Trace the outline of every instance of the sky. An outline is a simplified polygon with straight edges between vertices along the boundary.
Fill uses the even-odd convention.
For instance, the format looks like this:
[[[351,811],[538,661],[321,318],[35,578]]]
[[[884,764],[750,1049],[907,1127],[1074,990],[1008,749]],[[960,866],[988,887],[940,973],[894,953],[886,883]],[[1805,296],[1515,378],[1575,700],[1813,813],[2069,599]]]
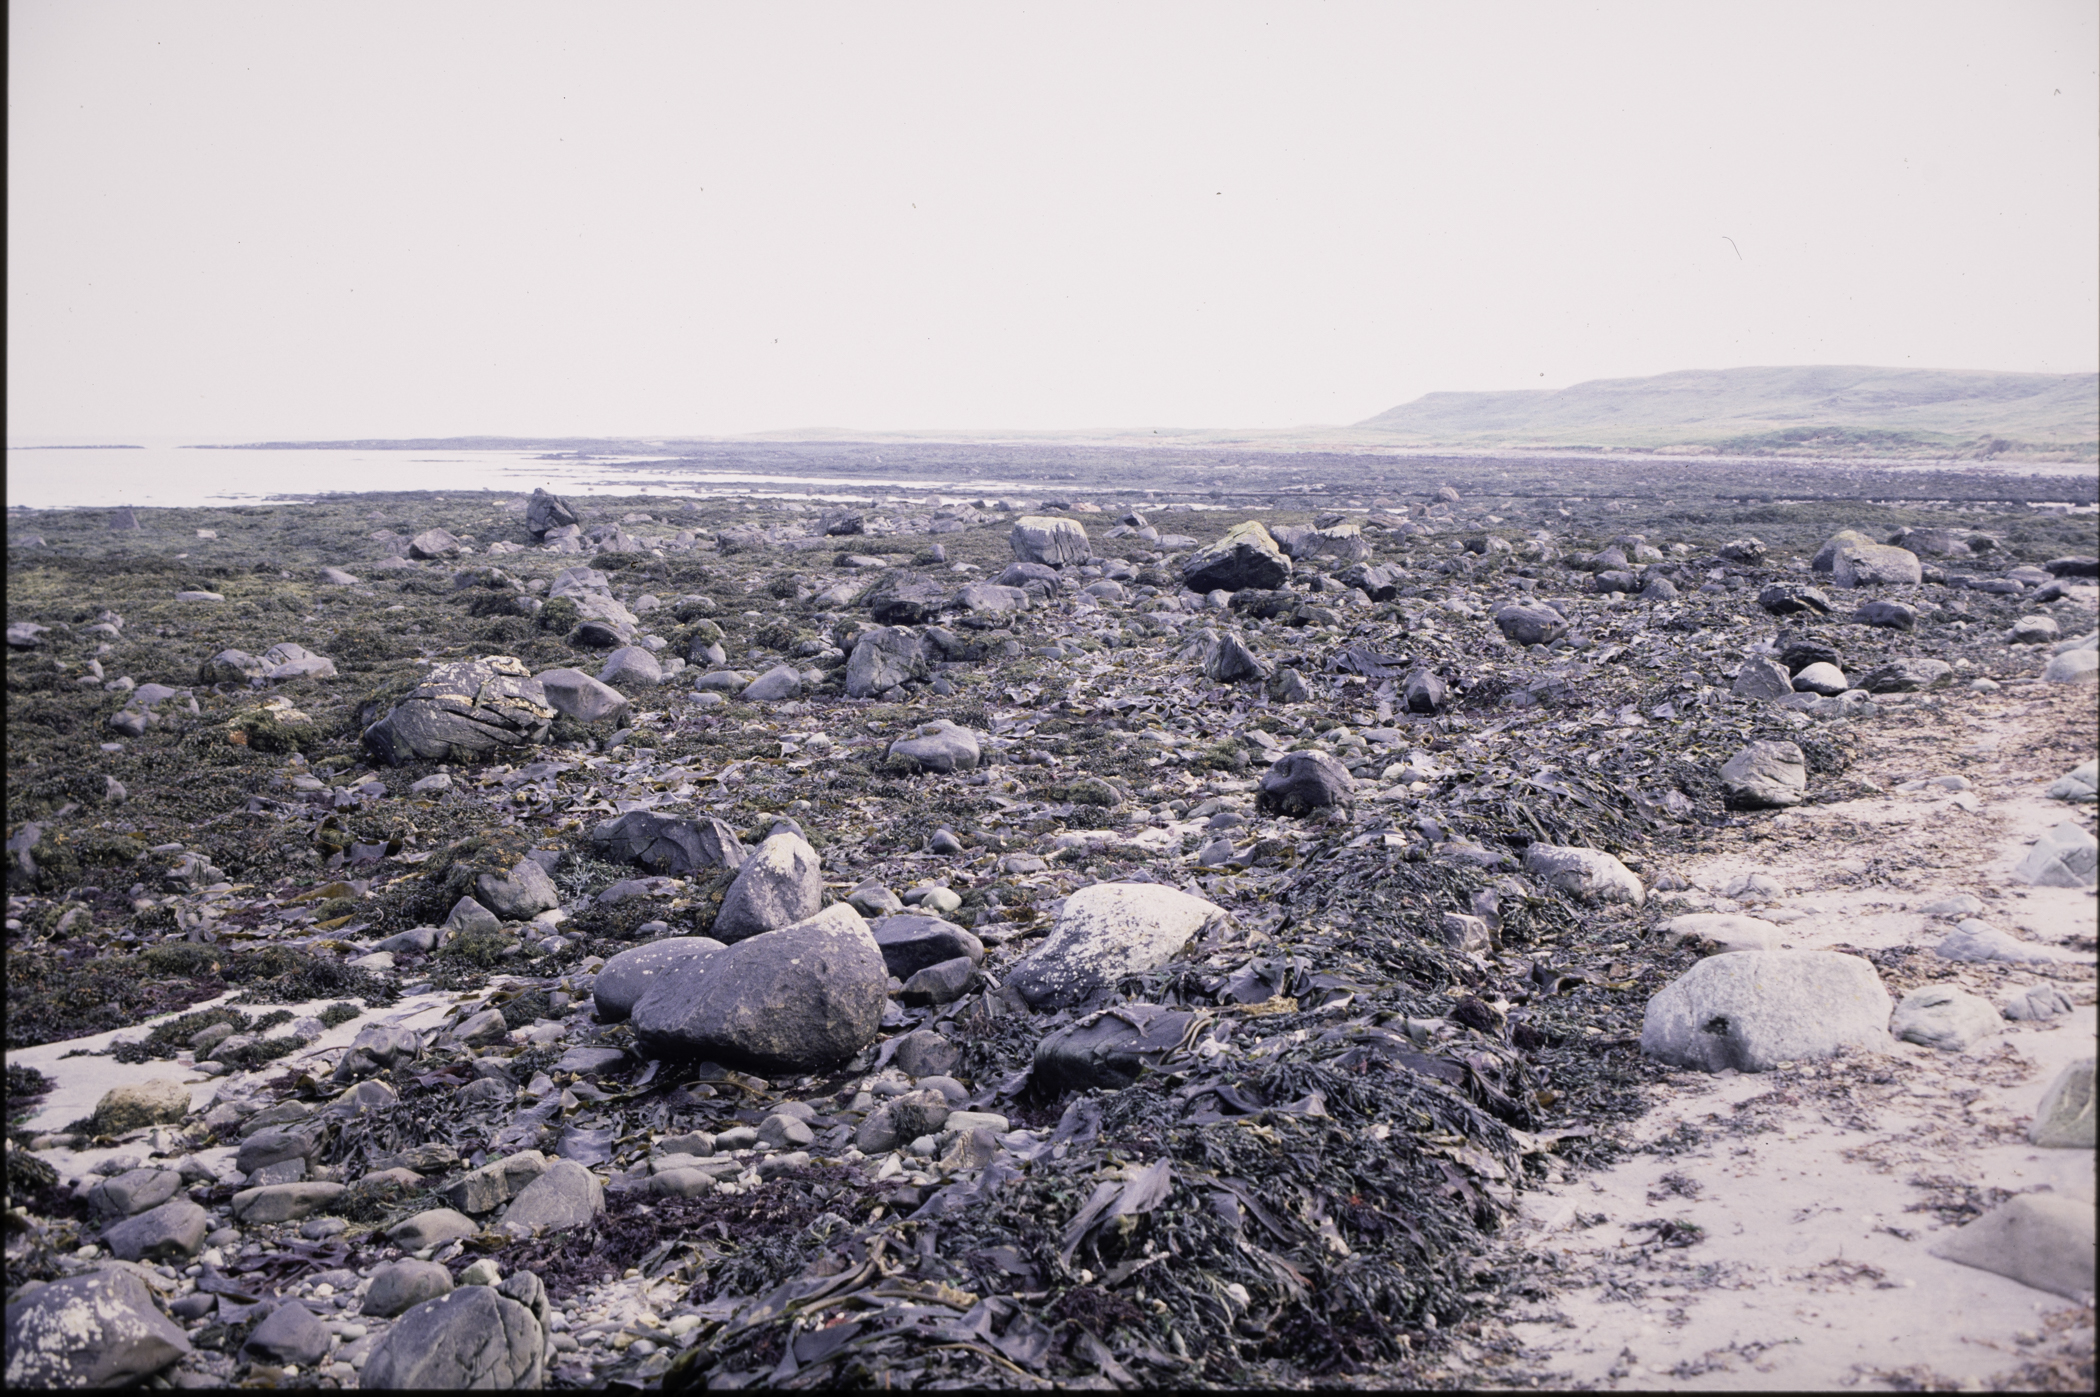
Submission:
[[[2091,0],[1815,3],[939,4],[146,3],[16,0],[9,7],[8,442],[217,441],[478,434],[719,435],[825,427],[944,430],[1295,426],[1355,422],[1431,390],[1537,388],[1689,368],[1815,363],[2091,373],[2100,346],[2100,26]]]

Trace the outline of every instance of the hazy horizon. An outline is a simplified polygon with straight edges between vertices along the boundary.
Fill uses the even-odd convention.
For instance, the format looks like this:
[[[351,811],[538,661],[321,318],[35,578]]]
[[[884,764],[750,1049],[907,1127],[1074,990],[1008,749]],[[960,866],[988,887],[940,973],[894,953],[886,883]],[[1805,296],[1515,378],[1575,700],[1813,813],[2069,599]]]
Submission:
[[[1064,7],[1055,13],[959,5],[688,7],[97,5],[29,1],[10,8],[9,443],[188,443],[489,435],[730,438],[800,432],[1021,433],[1339,429],[1433,392],[1509,391],[1725,366],[1858,365],[2066,374],[2100,370],[2095,13],[2072,3],[1712,7],[1619,3],[1586,13],[1529,5]]]

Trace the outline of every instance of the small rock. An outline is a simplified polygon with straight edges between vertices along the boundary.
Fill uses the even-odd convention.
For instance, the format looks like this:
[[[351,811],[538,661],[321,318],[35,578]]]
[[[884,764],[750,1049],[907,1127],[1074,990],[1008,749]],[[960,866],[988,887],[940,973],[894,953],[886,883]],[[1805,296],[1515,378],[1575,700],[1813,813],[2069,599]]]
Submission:
[[[920,1029],[906,1035],[898,1042],[890,1060],[898,1070],[915,1079],[947,1075],[954,1071],[960,1060],[960,1051],[954,1044],[934,1030]]]
[[[617,721],[631,710],[630,700],[606,683],[569,666],[545,670],[534,677],[540,685],[548,705],[557,712],[577,722]]]
[[[310,1366],[328,1353],[332,1336],[312,1311],[299,1301],[290,1301],[278,1306],[251,1332],[242,1349],[244,1356],[284,1365]]]
[[[233,1215],[240,1221],[249,1225],[297,1220],[335,1202],[347,1190],[341,1183],[316,1181],[284,1183],[245,1189],[235,1194],[232,1200]]]
[[[898,996],[901,1002],[908,1006],[924,1006],[950,1003],[962,996],[974,980],[976,971],[975,963],[969,956],[961,956],[925,967],[911,976]]]
[[[1836,665],[1825,662],[1816,662],[1806,666],[1793,676],[1792,686],[1795,692],[1806,692],[1832,696],[1843,693],[1851,687],[1850,682],[1844,674]]]
[[[2055,683],[2092,683],[2100,679],[2100,654],[2091,649],[2065,651],[2054,656],[2045,667],[2041,676],[2044,681]]]
[[[119,1135],[154,1124],[179,1124],[190,1111],[190,1091],[177,1080],[163,1077],[113,1088],[102,1097],[92,1114],[96,1134]]]
[[[2089,760],[2058,779],[2048,788],[2047,793],[2050,797],[2074,803],[2093,803],[2100,798],[2100,760]]]
[[[405,1251],[415,1251],[477,1236],[481,1229],[473,1220],[451,1208],[438,1208],[417,1213],[388,1229],[386,1236],[396,1246]]]
[[[1321,751],[1289,752],[1272,765],[1262,778],[1256,803],[1263,812],[1300,817],[1317,810],[1350,803],[1353,799],[1354,780],[1338,760]]]
[[[2093,887],[2100,879],[2100,843],[2076,823],[2064,821],[2046,830],[2013,871],[2015,877],[2037,886],[2072,888]]]
[[[1045,1036],[1036,1047],[1031,1074],[1039,1089],[1058,1094],[1094,1089],[1119,1090],[1130,1086],[1145,1069],[1157,1066],[1186,1040],[1197,1016],[1191,1012],[1135,1002],[1103,1010]]]
[[[907,980],[925,968],[961,956],[975,963],[984,959],[984,945],[975,934],[941,918],[920,913],[906,913],[876,920],[870,928],[889,974]]]
[[[1954,672],[1951,665],[1943,661],[1928,659],[1897,659],[1880,665],[1866,673],[1859,682],[1860,687],[1871,693],[1914,692],[1935,688],[1950,681]]]
[[[1760,699],[1775,699],[1782,698],[1794,692],[1792,677],[1783,665],[1772,659],[1762,656],[1752,656],[1744,661],[1732,686],[1732,692],[1739,696]]]
[[[457,1390],[466,1388],[533,1389],[543,1386],[547,1333],[531,1309],[489,1287],[471,1285],[418,1305],[402,1315],[378,1342],[357,1378],[361,1389]]]
[[[1665,923],[1664,929],[1674,941],[1690,938],[1716,943],[1721,953],[1739,951],[1766,951],[1779,949],[1779,929],[1776,925],[1758,918],[1738,914],[1696,913],[1681,915]]]
[[[120,1260],[152,1262],[186,1260],[199,1251],[209,1230],[208,1216],[203,1208],[188,1198],[175,1198],[109,1227],[102,1235],[102,1244]]]
[[[1988,1000],[1952,987],[1936,985],[1913,990],[1898,1004],[1890,1028],[1896,1038],[1947,1051],[1962,1052],[1974,1043],[2001,1030],[2004,1019]]]
[[[1748,809],[1783,808],[1799,804],[1805,796],[1807,776],[1804,757],[1796,743],[1776,741],[1754,741],[1739,751],[1722,767],[1721,777],[1727,802],[1731,807]]]
[[[501,1218],[505,1228],[514,1232],[537,1232],[582,1227],[604,1210],[603,1185],[582,1165],[570,1159],[557,1159],[515,1196]]]
[[[981,756],[979,744],[973,731],[941,718],[921,725],[910,736],[893,742],[888,750],[888,759],[912,770],[944,773],[973,770],[978,766]],[[949,832],[948,839],[957,846],[949,852],[960,852],[960,845]]]
[[[715,939],[728,944],[814,917],[822,904],[822,878],[819,856],[799,834],[776,830],[745,859],[725,895],[710,932]]]
[[[1639,879],[1614,856],[1601,850],[1534,843],[1525,850],[1524,871],[1585,901],[1630,902],[1638,908],[1646,902],[1646,891]]]

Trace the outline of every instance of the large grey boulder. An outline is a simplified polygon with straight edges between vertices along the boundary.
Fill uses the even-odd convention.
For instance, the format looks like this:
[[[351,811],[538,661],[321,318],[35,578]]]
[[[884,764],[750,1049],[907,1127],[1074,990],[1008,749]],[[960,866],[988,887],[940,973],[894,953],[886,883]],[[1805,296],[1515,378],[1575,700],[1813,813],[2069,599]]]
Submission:
[[[1888,544],[1852,544],[1838,550],[1833,560],[1832,574],[1835,585],[1848,588],[1872,586],[1916,584],[1922,581],[1922,566],[1917,556],[1908,550]]]
[[[561,1157],[550,1162],[545,1171],[519,1191],[502,1215],[502,1226],[513,1233],[557,1231],[585,1226],[604,1209],[603,1188],[599,1180],[577,1161]]]
[[[326,1354],[330,1348],[331,1335],[314,1313],[304,1304],[294,1300],[279,1305],[251,1332],[242,1349],[245,1356],[281,1365],[310,1366]]]
[[[1246,521],[1229,529],[1219,540],[1192,553],[1182,566],[1183,584],[1201,594],[1215,590],[1236,591],[1248,588],[1272,589],[1281,586],[1293,573],[1292,563],[1263,525],[1257,521]]]
[[[1896,1038],[1947,1051],[1961,1052],[1983,1038],[2000,1033],[2004,1020],[1990,1000],[1949,986],[1931,985],[1912,991],[1898,1004],[1889,1029]]]
[[[799,922],[814,915],[821,906],[823,883],[819,856],[801,836],[789,830],[775,830],[744,860],[724,897],[710,934],[726,944]]]
[[[99,1220],[111,1221],[132,1216],[164,1203],[175,1196],[182,1183],[181,1175],[173,1170],[139,1168],[106,1178],[91,1188],[88,1199],[91,1214]]]
[[[633,811],[593,827],[589,837],[594,847],[610,860],[637,864],[653,875],[679,877],[715,868],[739,869],[747,853],[735,831],[713,815],[682,818],[641,811]]]
[[[579,722],[617,721],[631,709],[630,700],[601,680],[570,667],[557,667],[540,673],[535,678],[541,686],[546,702],[558,713]]]
[[[113,1225],[104,1232],[101,1241],[114,1257],[128,1261],[186,1261],[199,1251],[210,1227],[206,1210],[187,1197],[170,1200]]]
[[[923,969],[959,957],[966,957],[974,963],[982,961],[986,950],[976,934],[938,917],[920,913],[900,913],[873,922],[870,929],[890,974],[906,981]]]
[[[885,574],[878,583],[865,594],[863,601],[875,621],[883,625],[911,625],[935,620],[951,601],[947,584],[916,573],[898,571]]]
[[[408,1310],[382,1337],[358,1375],[360,1389],[418,1389],[429,1390],[539,1388],[544,1382],[545,1331],[531,1310],[488,1286],[465,1286]]]
[[[799,698],[803,687],[803,676],[791,664],[783,663],[771,668],[743,688],[739,697],[750,702],[780,702]]]
[[[2029,1133],[2030,1142],[2041,1147],[2094,1149],[2096,1144],[2095,1057],[2088,1056],[2067,1065],[2046,1089],[2036,1111]]]
[[[527,503],[526,520],[527,530],[535,541],[540,541],[552,530],[580,523],[580,517],[566,499],[536,487]]]
[[[1516,645],[1550,644],[1567,632],[1568,623],[1561,613],[1541,603],[1525,602],[1510,602],[1494,611],[1493,619],[1506,639]]]
[[[1875,545],[1876,541],[1865,534],[1855,530],[1848,529],[1840,531],[1825,542],[1811,558],[1811,570],[1824,574],[1834,572],[1838,554],[1846,548]]]
[[[2092,1200],[2054,1194],[2031,1193],[2015,1196],[1929,1247],[1932,1255],[2007,1277],[2029,1287],[2073,1299],[2088,1297],[2095,1288],[2096,1227]]]
[[[386,716],[363,732],[363,747],[376,758],[396,766],[416,759],[468,762],[496,752],[541,743],[556,713],[541,687],[521,661],[504,655],[440,665]]]
[[[464,550],[464,545],[447,530],[440,528],[431,528],[415,535],[408,543],[408,557],[419,560],[431,560],[458,557]]]
[[[1227,920],[1226,911],[1211,902],[1157,883],[1096,883],[1069,895],[1054,927],[1041,946],[1011,968],[1005,983],[1036,1008],[1057,1008],[1077,1003],[1125,976],[1152,970],[1174,958],[1186,945]]]
[[[848,660],[846,675],[846,695],[852,698],[870,697],[912,679],[924,677],[928,671],[927,659],[921,639],[910,630],[900,626],[884,626],[865,632],[858,639]]]
[[[2055,654],[2044,668],[2041,677],[2045,682],[2073,684],[2100,681],[2100,654],[2089,648],[2068,650]]]
[[[478,1215],[492,1211],[515,1196],[547,1170],[550,1161],[538,1149],[526,1149],[489,1162],[464,1174],[441,1191],[441,1196],[461,1213]],[[443,1221],[434,1218],[434,1225]]]
[[[1889,997],[1872,965],[1860,957],[1820,951],[1746,951],[1707,957],[1655,995],[1646,1006],[1641,1041],[1643,1052],[1674,1065],[1713,1072],[1728,1069],[1761,1073],[1785,1062],[1823,1059],[1848,1050],[1885,1054],[1893,1047],[1887,1028],[1891,1012]]]
[[[1735,754],[1722,766],[1721,777],[1728,805],[1743,809],[1780,808],[1799,804],[1805,796],[1807,775],[1804,756],[1796,743],[1780,741],[1753,741]]]
[[[476,876],[473,895],[478,902],[503,918],[510,920],[527,920],[541,912],[559,907],[561,900],[559,891],[546,869],[539,861],[528,856],[521,858],[505,873],[484,872]]]
[[[652,687],[661,684],[665,678],[662,666],[652,651],[640,645],[625,645],[614,649],[608,656],[598,676],[599,681],[610,686],[625,685],[643,687]]]
[[[1053,1031],[1039,1041],[1030,1071],[1035,1088],[1057,1094],[1094,1089],[1120,1090],[1133,1084],[1146,1069],[1157,1067],[1166,1057],[1185,1046],[1204,1019],[1197,1013],[1134,1002],[1096,1012],[1067,1027]]]
[[[2055,960],[2055,954],[2047,948],[2022,941],[1977,918],[1967,918],[1957,924],[1957,930],[1942,940],[1935,948],[1935,953],[1943,959],[1968,962],[1996,961],[2018,963]]]
[[[1945,661],[1920,658],[1898,658],[1873,668],[1860,678],[1859,687],[1871,693],[1912,692],[1927,690],[1950,682],[1954,672],[1953,667]]]
[[[944,773],[972,770],[980,763],[981,751],[975,733],[946,719],[940,719],[921,725],[909,736],[891,743],[887,755],[889,760],[914,770]]]
[[[2075,823],[2064,821],[2045,831],[2013,870],[2015,877],[2038,886],[2073,888],[2094,887],[2100,880],[2100,842]]]
[[[1629,902],[1638,907],[1645,904],[1646,892],[1639,878],[1608,852],[1587,848],[1534,843],[1525,850],[1524,870],[1552,886],[1585,901],[1608,902]]]
[[[1001,615],[1027,610],[1030,600],[1027,592],[1015,586],[980,580],[966,584],[956,593],[955,603],[958,607],[976,614]]]
[[[1751,656],[1744,661],[1732,686],[1732,692],[1739,696],[1760,699],[1781,699],[1793,693],[1792,676],[1783,664],[1767,656]]]
[[[1214,645],[1206,648],[1201,664],[1204,675],[1215,682],[1226,683],[1264,680],[1273,672],[1273,665],[1253,652],[1246,642],[1237,634],[1227,633]]]
[[[723,949],[725,943],[709,937],[671,936],[615,954],[598,972],[593,987],[594,1004],[599,1018],[613,1022],[627,1018],[635,1006],[660,978],[691,961]]]
[[[1276,761],[1262,777],[1257,797],[1258,807],[1265,812],[1289,816],[1302,816],[1316,810],[1351,803],[1355,782],[1346,768],[1332,756],[1315,750],[1287,753]]]
[[[5,1383],[10,1390],[125,1386],[150,1376],[187,1355],[192,1349],[181,1329],[157,1308],[144,1281],[129,1271],[113,1268],[55,1280],[5,1309]]]
[[[836,904],[803,921],[744,939],[664,973],[633,1007],[631,1018],[639,1045],[660,1058],[708,1058],[765,1073],[827,1069],[852,1057],[877,1036],[887,998],[888,972],[881,952],[862,917],[849,906]]]
[[[1077,521],[1064,518],[1043,516],[1025,516],[1016,520],[1010,535],[1010,545],[1016,561],[1056,566],[1084,562],[1092,556],[1091,544],[1083,527]]]

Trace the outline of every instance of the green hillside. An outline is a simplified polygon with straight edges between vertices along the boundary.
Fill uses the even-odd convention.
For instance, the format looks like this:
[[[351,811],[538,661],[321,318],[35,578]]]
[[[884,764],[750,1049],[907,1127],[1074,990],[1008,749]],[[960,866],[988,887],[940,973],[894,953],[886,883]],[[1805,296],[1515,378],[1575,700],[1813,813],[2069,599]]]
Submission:
[[[2057,375],[1836,366],[1793,366],[1681,371],[1646,378],[1597,380],[1558,390],[1431,393],[1358,424],[1359,429],[1388,435],[1398,443],[1483,446],[1542,445],[1776,451],[1998,454],[2007,451],[2092,455],[2100,441],[2100,374]]]

